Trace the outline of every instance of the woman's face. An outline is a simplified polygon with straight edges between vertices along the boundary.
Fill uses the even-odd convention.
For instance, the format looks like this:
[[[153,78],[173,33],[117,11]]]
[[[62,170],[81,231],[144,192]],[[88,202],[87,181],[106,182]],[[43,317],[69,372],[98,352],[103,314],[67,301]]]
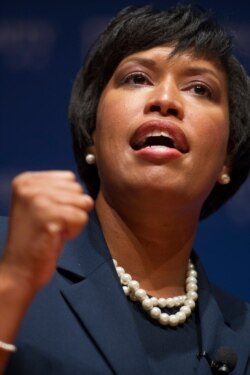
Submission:
[[[220,66],[213,60],[195,57],[188,53],[168,58],[173,48],[165,46],[160,46],[148,50],[135,53],[123,59],[116,69],[101,96],[97,111],[96,129],[93,135],[94,144],[93,150],[96,155],[97,165],[101,182],[101,192],[109,199],[112,194],[121,194],[141,192],[155,197],[156,192],[161,199],[182,201],[200,208],[209,193],[221,174],[225,169],[226,155],[229,132],[229,118],[226,75]]]

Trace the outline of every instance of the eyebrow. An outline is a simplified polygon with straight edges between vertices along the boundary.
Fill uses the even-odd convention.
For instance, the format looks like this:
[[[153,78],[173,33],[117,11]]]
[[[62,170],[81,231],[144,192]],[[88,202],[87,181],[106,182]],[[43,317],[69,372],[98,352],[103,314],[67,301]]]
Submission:
[[[195,66],[190,66],[186,68],[185,66],[184,70],[186,75],[191,76],[199,75],[208,74],[212,75],[217,81],[221,81],[219,77],[213,69],[205,68],[207,67]],[[134,56],[134,57],[129,58],[125,61],[128,62],[135,62],[140,64],[149,68],[153,68],[157,66],[157,64],[155,60],[149,58],[145,58],[139,57]]]
[[[156,66],[156,62],[153,60],[148,58],[134,57],[130,57],[132,58],[128,58],[126,62],[136,62],[147,67],[151,68]]]
[[[219,80],[219,78],[215,71],[212,69],[207,68],[203,67],[191,67],[193,66],[189,67],[185,70],[185,73],[191,76],[192,75],[196,75],[209,74],[213,76],[218,80]]]
[[[218,77],[216,73],[213,69],[211,69],[203,67],[192,67],[192,66],[185,69],[185,70],[188,75],[210,74],[211,74],[217,78],[218,80]],[[128,58],[126,62],[136,62],[142,65],[149,67],[149,68],[154,67],[158,64],[152,59],[148,58],[134,57],[130,57],[132,58]]]

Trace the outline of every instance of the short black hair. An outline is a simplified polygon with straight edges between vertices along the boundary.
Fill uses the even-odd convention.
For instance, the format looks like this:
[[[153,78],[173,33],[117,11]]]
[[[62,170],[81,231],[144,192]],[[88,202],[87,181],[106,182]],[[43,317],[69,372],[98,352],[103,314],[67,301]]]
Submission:
[[[227,76],[230,128],[228,147],[228,160],[230,167],[231,182],[227,186],[216,183],[202,207],[200,218],[205,218],[222,206],[239,188],[248,176],[250,168],[250,117],[249,113],[250,99],[250,86],[249,79],[243,67],[233,54],[233,38],[223,27],[219,25],[210,13],[197,6],[179,4],[166,10],[159,10],[151,6],[136,7],[132,6],[124,8],[110,22],[91,48],[83,65],[78,73],[74,83],[71,95],[69,109],[69,120],[72,136],[74,153],[80,176],[92,197],[96,198],[100,186],[100,182],[96,166],[88,165],[85,160],[87,149],[92,143],[92,134],[95,128],[97,106],[102,92],[121,60],[133,53],[162,45],[173,45],[175,54],[191,50],[194,55],[210,57],[220,62]]]

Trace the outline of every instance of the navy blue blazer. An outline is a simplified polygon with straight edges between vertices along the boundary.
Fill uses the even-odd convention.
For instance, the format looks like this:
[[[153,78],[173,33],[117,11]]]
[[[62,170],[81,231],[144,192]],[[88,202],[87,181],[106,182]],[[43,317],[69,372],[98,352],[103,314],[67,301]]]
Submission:
[[[150,370],[144,349],[136,330],[135,323],[119,281],[97,220],[93,212],[90,221],[87,227],[80,236],[66,245],[53,278],[49,284],[43,288],[33,301],[25,317],[16,340],[18,351],[12,356],[5,374],[10,375],[48,375],[117,374],[121,375],[136,374],[150,375]],[[212,359],[219,347],[226,346],[233,348],[238,358],[237,366],[231,374],[238,375],[250,375],[250,310],[249,305],[212,286],[208,281],[198,258],[194,256],[199,277],[199,301],[198,305],[200,320],[199,324],[200,338],[200,351],[205,350]],[[212,373],[207,360],[203,356],[197,363],[196,375],[207,375]],[[0,240],[3,244],[6,227],[6,220],[0,220]],[[168,369],[168,374],[175,375],[175,369]],[[185,375],[194,374],[191,370],[185,369]]]

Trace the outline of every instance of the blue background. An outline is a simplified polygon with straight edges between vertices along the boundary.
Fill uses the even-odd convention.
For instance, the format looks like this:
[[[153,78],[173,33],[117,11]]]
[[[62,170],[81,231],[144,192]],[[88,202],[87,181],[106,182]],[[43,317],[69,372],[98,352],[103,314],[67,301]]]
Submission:
[[[102,30],[109,19],[123,6],[134,4],[145,5],[147,1],[99,1],[95,0],[82,2],[78,1],[2,1],[0,7],[0,215],[8,215],[10,201],[11,181],[16,174],[26,170],[63,169],[76,170],[71,147],[71,140],[67,122],[68,101],[73,81],[86,52],[98,33]],[[250,258],[250,182],[249,178],[234,198],[219,211],[200,225],[197,236],[195,247],[203,260],[210,279],[225,289],[250,302],[250,274],[249,270]],[[237,47],[235,51],[249,74],[250,70],[250,6],[244,1],[218,1],[199,1],[193,2],[212,10],[219,21],[234,33]],[[164,7],[176,3],[173,1],[155,1],[151,4]]]

